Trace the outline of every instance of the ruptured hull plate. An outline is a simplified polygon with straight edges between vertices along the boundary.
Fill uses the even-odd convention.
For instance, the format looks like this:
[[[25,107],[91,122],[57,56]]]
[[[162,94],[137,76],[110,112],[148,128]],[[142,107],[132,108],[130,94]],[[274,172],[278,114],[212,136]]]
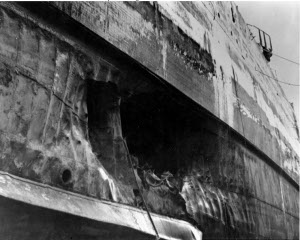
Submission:
[[[40,184],[0,172],[0,239],[86,239],[154,239],[155,234],[146,212],[140,209],[120,204],[95,199],[72,193],[59,189]],[[198,240],[202,239],[202,233],[187,222],[153,214],[153,220],[161,238],[162,239],[193,239]]]

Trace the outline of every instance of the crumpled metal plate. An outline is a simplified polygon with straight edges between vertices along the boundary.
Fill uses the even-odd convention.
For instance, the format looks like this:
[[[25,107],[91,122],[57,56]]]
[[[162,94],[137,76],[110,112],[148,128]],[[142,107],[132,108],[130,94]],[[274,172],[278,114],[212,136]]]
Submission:
[[[155,239],[155,233],[146,212],[140,209],[132,207],[127,205],[100,200],[73,193],[67,191],[14,176],[4,172],[0,172],[0,198],[13,202],[18,201],[27,205],[29,210],[31,205],[39,207],[40,211],[47,209],[55,212],[61,214],[71,215],[83,218],[87,221],[92,220],[102,224],[103,230],[111,231],[110,228],[103,229],[107,224],[116,226],[111,228],[116,230],[124,228],[131,230],[131,238],[136,232],[136,238],[142,234],[149,236],[149,239]],[[178,239],[185,240],[202,240],[202,233],[197,229],[187,222],[155,214],[151,214],[152,217],[161,239],[172,240]],[[15,218],[18,223],[18,215],[23,216],[21,211]],[[0,210],[10,217],[6,210]],[[26,225],[30,226],[30,222],[25,221]],[[17,233],[18,231],[18,226],[14,226]],[[39,220],[42,222],[47,220],[43,218]],[[3,219],[6,217],[2,215]],[[27,209],[25,206],[24,211]],[[0,236],[2,231],[0,230]]]

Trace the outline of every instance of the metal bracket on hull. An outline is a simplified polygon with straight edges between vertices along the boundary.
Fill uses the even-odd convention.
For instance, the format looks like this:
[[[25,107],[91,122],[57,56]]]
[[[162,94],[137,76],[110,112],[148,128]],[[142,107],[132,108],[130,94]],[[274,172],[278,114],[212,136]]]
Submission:
[[[247,26],[251,28],[253,30],[258,33],[259,38],[259,42],[257,38],[257,42],[261,45],[263,49],[263,53],[268,62],[269,61],[272,56],[272,49],[273,51],[271,39],[270,35],[266,33],[262,30],[255,26],[250,24],[247,24]],[[257,36],[253,36],[254,39]],[[252,31],[251,34],[252,36]]]

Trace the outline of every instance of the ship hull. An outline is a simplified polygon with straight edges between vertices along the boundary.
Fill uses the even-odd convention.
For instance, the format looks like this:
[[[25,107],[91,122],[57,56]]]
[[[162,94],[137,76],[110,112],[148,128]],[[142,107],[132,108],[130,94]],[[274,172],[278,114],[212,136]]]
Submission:
[[[238,61],[232,50],[227,53],[227,45],[218,49],[222,54],[214,56],[210,45],[225,39],[220,30],[205,35],[202,47],[188,35],[190,31],[182,31],[185,23],[173,19],[175,10],[147,3],[136,4],[126,3],[53,3],[1,3],[0,77],[0,169],[2,173],[1,211],[9,221],[0,228],[1,236],[11,236],[16,239],[28,229],[28,238],[37,233],[42,239],[43,233],[50,239],[59,235],[76,238],[141,239],[156,236],[151,222],[146,216],[144,200],[154,219],[154,225],[163,238],[198,239],[203,231],[203,239],[299,239],[299,233],[299,186],[297,180],[297,155],[292,149],[294,131],[289,144],[287,131],[271,126],[278,118],[272,104],[275,116],[270,117],[270,106],[261,105],[268,96],[264,80],[249,74],[243,59]],[[207,6],[201,4],[200,13],[193,13],[206,31],[212,31],[213,19],[205,15]],[[256,90],[256,100],[252,99],[245,85],[249,79],[243,75],[254,77]],[[247,63],[259,62],[263,66],[265,60],[254,55]],[[290,125],[290,108],[286,107],[287,115],[281,116]],[[12,232],[14,218],[18,221],[17,230]],[[208,36],[221,39],[211,43]],[[276,106],[285,106],[286,102],[282,100]],[[228,9],[222,5],[218,3],[218,9]],[[229,54],[231,58],[222,58],[224,54]]]
[[[136,208],[130,206],[91,198],[59,189],[40,184],[1,172],[0,175],[0,206],[1,222],[0,235],[1,239],[110,239],[154,239],[156,235],[152,224],[146,211],[142,209]],[[201,240],[202,236],[201,232],[188,223],[156,214],[152,214],[153,222],[158,232],[160,239],[190,239]]]

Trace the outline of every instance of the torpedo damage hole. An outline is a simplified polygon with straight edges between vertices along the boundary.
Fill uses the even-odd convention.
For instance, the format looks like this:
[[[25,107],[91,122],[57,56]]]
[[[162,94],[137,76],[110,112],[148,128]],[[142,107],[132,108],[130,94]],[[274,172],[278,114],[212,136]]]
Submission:
[[[195,156],[200,156],[197,152],[202,148],[198,145],[202,142],[198,137],[194,138],[202,131],[201,126],[202,119],[199,115],[194,113],[188,105],[178,96],[173,96],[167,91],[160,88],[153,88],[148,89],[144,88],[142,92],[135,92],[128,98],[122,99],[121,104],[121,119],[123,136],[125,137],[131,154],[137,159],[139,166],[147,166],[147,168],[153,169],[157,174],[161,174],[167,171],[173,174],[186,170]]]

